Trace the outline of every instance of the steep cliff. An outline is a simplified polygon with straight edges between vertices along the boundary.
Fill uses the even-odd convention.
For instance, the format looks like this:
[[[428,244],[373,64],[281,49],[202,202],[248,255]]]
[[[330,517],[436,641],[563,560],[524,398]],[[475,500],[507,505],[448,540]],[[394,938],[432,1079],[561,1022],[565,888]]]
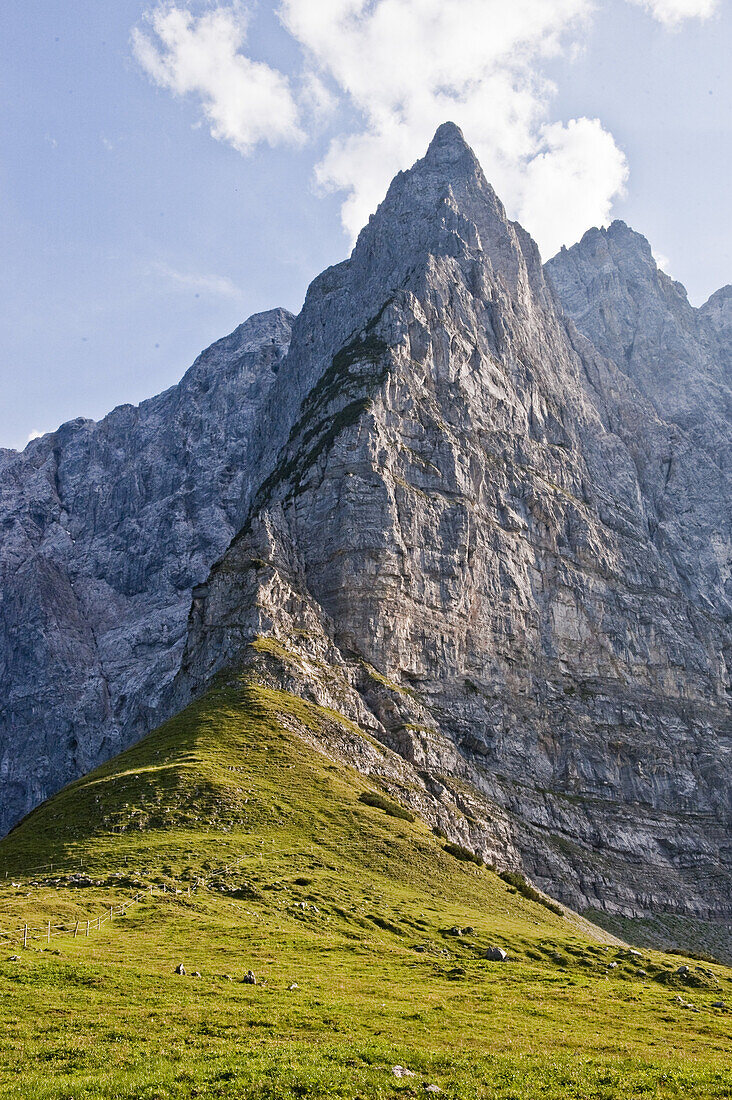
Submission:
[[[194,601],[188,642],[172,705],[179,706],[226,664],[246,660],[256,637],[281,661],[283,683],[346,713],[413,762],[415,783],[447,803],[441,823],[493,859],[520,862],[542,886],[571,904],[637,914],[658,908],[711,918],[730,914],[729,484],[714,433],[725,433],[724,402],[701,449],[707,415],[694,413],[692,385],[681,409],[662,385],[652,397],[642,377],[603,356],[562,316],[532,240],[504,212],[457,128],[442,126],[424,159],[397,177],[348,261],[315,281],[276,385],[311,384],[284,446],[255,495],[247,522]],[[718,371],[708,385],[724,388]]]
[[[193,585],[204,578],[246,515],[250,478],[246,450],[254,417],[266,398],[288,346],[292,317],[283,310],[255,316],[203,353],[178,385],[138,407],[121,406],[99,423],[78,419],[29,444],[23,452],[0,451],[0,832],[7,829],[38,802],[149,730],[155,720],[160,694],[179,665]]]

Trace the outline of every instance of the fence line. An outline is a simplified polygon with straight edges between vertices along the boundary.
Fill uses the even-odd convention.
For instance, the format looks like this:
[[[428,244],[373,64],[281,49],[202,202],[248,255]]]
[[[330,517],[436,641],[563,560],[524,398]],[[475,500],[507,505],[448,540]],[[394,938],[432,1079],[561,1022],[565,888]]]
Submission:
[[[89,918],[84,917],[69,923],[68,927],[63,924],[57,924],[47,919],[43,927],[37,927],[24,923],[21,927],[11,930],[0,930],[0,944],[10,945],[16,936],[22,940],[22,947],[27,948],[29,940],[39,940],[50,943],[53,938],[70,935],[76,938],[80,935],[87,937],[95,930],[99,932],[104,924],[112,922],[115,915],[124,915],[131,906],[140,902],[143,898],[164,895],[178,896],[183,895],[191,896],[196,890],[231,870],[249,857],[241,856],[240,858],[210,874],[207,878],[198,877],[184,889],[151,883],[145,890],[138,891],[131,899],[105,908],[105,916],[100,914]]]

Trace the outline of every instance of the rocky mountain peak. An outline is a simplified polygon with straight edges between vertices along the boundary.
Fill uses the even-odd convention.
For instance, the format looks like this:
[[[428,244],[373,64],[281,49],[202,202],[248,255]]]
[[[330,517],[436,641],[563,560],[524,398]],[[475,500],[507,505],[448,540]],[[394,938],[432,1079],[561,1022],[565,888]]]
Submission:
[[[545,265],[550,278],[560,292],[563,305],[575,321],[596,307],[598,298],[624,300],[624,315],[617,314],[618,337],[622,340],[634,326],[634,319],[638,312],[653,307],[652,303],[663,301],[692,316],[685,288],[659,269],[648,240],[621,220],[614,220],[608,228],[590,228],[578,243],[569,248],[564,247]]]
[[[409,175],[417,187],[427,188],[431,186],[439,193],[440,189],[448,189],[459,203],[459,198],[466,198],[469,194],[481,196],[483,201],[492,206],[498,216],[505,222],[505,211],[494,190],[487,181],[482,168],[473,150],[466,141],[460,127],[448,121],[438,128],[424,156],[418,160],[409,172],[401,175]],[[400,179],[398,175],[394,183],[397,190]]]
[[[268,425],[260,438],[253,439],[254,464],[270,470],[276,456],[272,440],[285,441],[299,406],[326,371],[339,350],[383,314],[386,305],[398,295],[411,293],[423,298],[443,283],[471,284],[497,313],[512,308],[509,299],[521,302],[525,321],[531,317],[534,305],[549,301],[537,246],[518,224],[508,221],[504,207],[486,178],[476,157],[455,123],[440,125],[425,155],[406,171],[397,173],[381,203],[360,234],[349,258],[323,272],[310,285],[303,308],[293,326],[291,347],[261,423]]]
[[[638,386],[663,416],[686,428],[705,423],[698,445],[709,445],[726,463],[731,460],[728,420],[732,407],[727,374],[728,351],[720,344],[712,316],[723,329],[724,296],[698,311],[689,302],[685,288],[658,268],[647,239],[618,220],[606,229],[591,229],[571,249],[564,248],[546,264],[546,272],[559,297],[564,310],[582,332]],[[716,425],[713,442],[707,428]]]
[[[487,180],[474,153],[455,124],[446,122],[437,131],[425,155],[408,170],[397,174],[389,188],[385,198],[360,234],[349,263],[352,274],[359,282],[378,279],[382,287],[392,287],[402,284],[410,271],[423,265],[427,256],[447,256],[459,261],[486,261],[514,287],[528,264],[538,275],[538,252],[528,236],[507,218],[504,206]]]

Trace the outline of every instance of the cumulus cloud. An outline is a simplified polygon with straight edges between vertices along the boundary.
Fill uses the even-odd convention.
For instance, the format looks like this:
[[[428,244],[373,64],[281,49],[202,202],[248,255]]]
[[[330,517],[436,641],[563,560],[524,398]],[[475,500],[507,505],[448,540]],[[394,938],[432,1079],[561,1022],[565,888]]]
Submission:
[[[187,7],[176,7],[173,2],[159,7],[146,15],[147,30],[134,29],[132,37],[134,54],[143,68],[157,84],[180,96],[198,95],[213,136],[244,153],[263,140],[271,145],[300,142],[304,136],[298,121],[298,110],[287,77],[264,63],[251,60],[240,52],[246,40],[248,12],[240,2],[228,6],[215,8],[196,18]]]
[[[300,49],[300,69],[290,77],[244,55],[249,13],[241,1],[218,3],[197,17],[184,5],[171,0],[147,15],[148,31],[135,31],[134,48],[139,61],[156,82],[180,95],[198,94],[213,134],[245,153],[260,140],[272,143],[302,141],[304,128],[311,135],[337,107],[345,107],[350,124],[333,138],[314,172],[320,187],[343,193],[342,221],[353,238],[381,200],[392,176],[421,156],[437,126],[448,118],[460,125],[512,216],[518,217],[537,240],[545,257],[575,240],[591,225],[607,223],[614,199],[622,192],[628,171],[624,154],[598,119],[551,120],[550,110],[555,88],[542,74],[546,60],[579,49],[596,7],[596,0],[277,0],[275,9],[282,25]],[[710,14],[717,0],[633,0],[669,26],[688,16]]]
[[[44,433],[34,428],[29,434],[26,441],[26,444],[31,442],[34,440],[42,437]]]
[[[519,218],[527,227],[541,226],[540,241],[544,255],[551,256],[565,243],[577,241],[591,225],[606,224],[609,219],[613,197],[622,192],[628,173],[625,157],[598,119],[581,118],[570,121],[566,126],[560,123],[544,126],[541,137],[542,149],[527,165]]]
[[[659,21],[669,27],[675,27],[685,20],[691,18],[707,19],[718,9],[718,0],[629,0],[633,3],[646,9]]]
[[[577,238],[591,224],[605,221],[627,174],[625,159],[608,132],[588,118],[550,126],[546,117],[554,88],[540,75],[542,62],[575,43],[593,12],[589,0],[345,0],[282,0],[279,14],[285,27],[305,49],[309,60],[357,110],[364,123],[357,131],[335,138],[316,170],[316,178],[324,188],[346,192],[341,216],[346,230],[353,238],[382,197],[392,175],[422,154],[436,127],[448,118],[459,124],[512,215],[520,217],[546,255]]]

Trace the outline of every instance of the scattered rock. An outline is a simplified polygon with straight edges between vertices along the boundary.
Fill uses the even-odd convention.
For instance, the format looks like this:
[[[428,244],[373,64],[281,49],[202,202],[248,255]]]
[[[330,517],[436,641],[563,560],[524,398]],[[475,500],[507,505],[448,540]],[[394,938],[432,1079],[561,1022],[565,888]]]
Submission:
[[[195,972],[192,972],[191,977],[195,978],[199,978],[201,977],[201,973],[197,971],[193,971]]]
[[[690,968],[686,965],[682,965],[676,970],[676,974],[680,976],[685,977],[690,974]]]
[[[618,967],[618,963],[614,961],[608,965],[608,969],[614,969]]]
[[[392,1067],[392,1072],[395,1077],[400,1078],[409,1077],[413,1077],[417,1075],[414,1072],[400,1065],[396,1065]]]
[[[721,1008],[727,1007],[725,1001],[721,1000],[712,1003],[712,1007]]]
[[[175,969],[175,974],[180,975],[185,975],[186,971],[184,966],[181,962]]]
[[[231,975],[227,974],[223,974],[225,975],[222,975],[222,980],[225,980],[230,982],[233,980]]]
[[[287,988],[290,990],[297,990],[299,987],[298,983],[293,983]]]
[[[484,957],[490,961],[498,961],[502,962],[507,960],[508,956],[506,951],[499,947],[495,946],[487,949]]]
[[[243,979],[242,979],[245,984],[257,985],[257,980],[252,970],[248,970]]]
[[[10,957],[9,957],[8,961],[13,962],[20,961],[20,957],[18,955],[14,955]]]
[[[424,1087],[425,1091],[431,1093],[439,1093],[443,1090],[438,1086],[434,1084],[426,1084],[425,1082]]]

